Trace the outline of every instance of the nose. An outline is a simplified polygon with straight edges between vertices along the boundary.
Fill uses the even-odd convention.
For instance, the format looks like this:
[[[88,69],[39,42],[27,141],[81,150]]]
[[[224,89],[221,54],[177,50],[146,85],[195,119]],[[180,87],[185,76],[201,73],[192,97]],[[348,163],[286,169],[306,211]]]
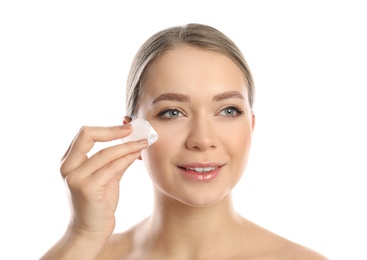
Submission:
[[[191,122],[190,123],[190,129],[189,133],[187,137],[186,144],[187,148],[191,150],[202,151],[210,150],[211,149],[215,149],[217,145],[216,142],[216,138],[215,129],[211,123],[209,121],[211,120],[196,120]]]

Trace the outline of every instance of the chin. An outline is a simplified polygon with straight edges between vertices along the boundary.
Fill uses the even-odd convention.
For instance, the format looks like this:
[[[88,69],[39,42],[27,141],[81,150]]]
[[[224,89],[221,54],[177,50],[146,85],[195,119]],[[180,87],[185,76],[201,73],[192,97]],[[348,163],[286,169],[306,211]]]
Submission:
[[[203,191],[204,192],[194,194],[193,196],[193,193],[186,194],[183,196],[171,196],[171,198],[187,206],[198,208],[210,207],[211,206],[217,205],[221,203],[227,198],[229,197],[229,193],[209,192],[208,190],[207,192]]]

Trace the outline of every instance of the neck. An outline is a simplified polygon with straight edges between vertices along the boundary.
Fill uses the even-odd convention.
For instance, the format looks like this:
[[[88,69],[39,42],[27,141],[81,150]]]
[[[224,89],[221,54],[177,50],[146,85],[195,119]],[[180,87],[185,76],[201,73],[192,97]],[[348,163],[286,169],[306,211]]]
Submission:
[[[241,217],[234,211],[230,194],[214,205],[199,207],[190,206],[173,199],[165,195],[160,195],[158,191],[156,195],[153,213],[146,223],[146,237],[153,237],[155,249],[161,245],[166,249],[170,247],[170,251],[176,252],[180,251],[205,250],[222,245],[230,237],[237,233],[238,226],[241,221]]]

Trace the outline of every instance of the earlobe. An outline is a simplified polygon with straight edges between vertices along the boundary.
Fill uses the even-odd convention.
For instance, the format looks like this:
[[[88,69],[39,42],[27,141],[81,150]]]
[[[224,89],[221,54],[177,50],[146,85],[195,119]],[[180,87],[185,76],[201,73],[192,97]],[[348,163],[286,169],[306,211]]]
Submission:
[[[255,125],[255,115],[253,111],[252,112],[252,133],[254,131]]]
[[[131,117],[127,116],[124,116],[123,124],[125,125],[126,124],[130,123],[132,121]]]

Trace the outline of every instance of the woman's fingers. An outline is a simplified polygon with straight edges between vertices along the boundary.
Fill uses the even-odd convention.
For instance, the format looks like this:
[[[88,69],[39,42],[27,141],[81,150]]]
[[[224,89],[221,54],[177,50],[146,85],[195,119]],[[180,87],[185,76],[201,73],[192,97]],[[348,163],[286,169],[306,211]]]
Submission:
[[[62,175],[64,177],[73,170],[80,166],[83,162],[87,160],[87,154],[93,147],[95,142],[106,142],[118,139],[126,136],[130,134],[132,130],[131,124],[127,124],[122,126],[104,127],[82,127],[73,141],[67,151],[63,157],[60,170]]]
[[[148,142],[145,138],[143,140],[127,142],[127,143],[117,145],[101,150],[92,156],[84,163],[78,167],[78,175],[82,178],[87,177],[108,165],[111,164],[118,159],[123,159],[130,154],[135,154],[140,152],[140,151],[148,146]]]
[[[139,158],[140,154],[140,152],[136,152],[127,155],[121,158],[119,158],[112,162],[106,165],[95,173],[93,176],[94,181],[99,182],[102,186],[106,186],[114,177],[119,182],[127,168],[137,159]]]

